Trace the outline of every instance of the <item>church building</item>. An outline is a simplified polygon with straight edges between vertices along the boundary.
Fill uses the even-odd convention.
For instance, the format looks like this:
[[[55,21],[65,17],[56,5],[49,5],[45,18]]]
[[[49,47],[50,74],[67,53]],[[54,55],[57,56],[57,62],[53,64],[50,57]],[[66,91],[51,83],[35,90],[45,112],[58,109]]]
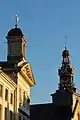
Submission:
[[[21,29],[17,27],[17,23],[16,21],[15,27],[9,30],[9,31],[6,37],[8,46],[7,45],[8,50],[7,57],[7,61],[0,61],[0,120],[29,120],[30,118],[30,87],[31,87],[35,85],[35,81],[31,67],[29,62],[27,61],[26,60],[26,38],[23,33]]]
[[[64,51],[62,53],[62,64],[60,68],[58,69],[59,81],[58,88],[55,93],[54,93],[50,96],[52,96],[52,103],[40,104],[31,105],[30,108],[30,114],[31,120],[80,120],[80,96],[77,90],[77,89],[74,84],[74,69],[71,65],[70,60],[70,54],[69,50],[65,47]]]

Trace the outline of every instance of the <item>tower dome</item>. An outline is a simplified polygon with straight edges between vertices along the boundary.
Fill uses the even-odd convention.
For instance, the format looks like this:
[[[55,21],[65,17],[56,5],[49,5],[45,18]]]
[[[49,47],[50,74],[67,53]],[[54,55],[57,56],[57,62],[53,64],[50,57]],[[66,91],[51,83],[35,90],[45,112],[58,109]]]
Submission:
[[[70,54],[68,50],[67,50],[65,46],[65,49],[62,53],[62,54],[63,57],[67,57],[71,55]]]
[[[9,37],[12,36],[19,36],[23,37],[23,34],[21,29],[16,27],[12,29],[8,32],[7,36]]]

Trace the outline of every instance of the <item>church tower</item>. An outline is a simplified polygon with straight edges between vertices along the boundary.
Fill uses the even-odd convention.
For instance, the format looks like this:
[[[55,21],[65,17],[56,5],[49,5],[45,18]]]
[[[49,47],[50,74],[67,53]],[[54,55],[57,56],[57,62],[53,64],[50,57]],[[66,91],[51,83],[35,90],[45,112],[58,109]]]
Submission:
[[[70,60],[70,54],[69,50],[65,47],[65,48],[62,53],[62,64],[60,68],[58,69],[59,81],[58,87],[59,87],[54,94],[50,95],[52,96],[52,100],[54,107],[54,119],[57,120],[80,120],[80,96],[77,91],[77,90],[74,85],[74,81],[73,79],[74,73],[74,69],[71,65]]]
[[[73,79],[74,73],[74,68],[71,66],[70,61],[70,54],[68,50],[67,50],[65,46],[65,49],[62,53],[62,65],[60,69],[58,69],[58,74],[60,78],[59,87],[59,89],[65,89],[72,92],[74,89],[74,83]]]
[[[0,120],[19,120],[29,120],[30,118],[30,88],[34,86],[35,85],[35,81],[31,66],[29,62],[27,61],[26,60],[26,52],[25,54],[26,48],[26,39],[21,29],[18,27],[17,22],[18,22],[17,19],[18,19],[16,15],[16,23],[14,28],[12,28],[9,30],[6,39],[7,37],[8,48],[7,61],[1,61],[0,64]]]
[[[25,51],[26,45],[26,39],[24,35],[23,34],[22,30],[19,28],[18,29],[17,20],[15,26],[15,27],[11,29],[8,33],[6,38],[7,38],[8,47],[8,51],[7,60],[9,62],[15,62],[13,63],[21,61],[24,59],[26,59],[26,52],[25,54],[26,49]]]

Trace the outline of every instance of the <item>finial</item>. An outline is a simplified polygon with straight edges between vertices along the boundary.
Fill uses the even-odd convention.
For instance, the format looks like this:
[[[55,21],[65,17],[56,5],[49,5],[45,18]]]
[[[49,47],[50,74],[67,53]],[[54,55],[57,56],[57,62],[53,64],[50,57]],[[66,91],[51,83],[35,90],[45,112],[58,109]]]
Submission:
[[[65,51],[67,47],[67,36],[65,36]]]
[[[15,26],[17,29],[19,19],[18,15],[16,14],[15,19],[16,23]]]

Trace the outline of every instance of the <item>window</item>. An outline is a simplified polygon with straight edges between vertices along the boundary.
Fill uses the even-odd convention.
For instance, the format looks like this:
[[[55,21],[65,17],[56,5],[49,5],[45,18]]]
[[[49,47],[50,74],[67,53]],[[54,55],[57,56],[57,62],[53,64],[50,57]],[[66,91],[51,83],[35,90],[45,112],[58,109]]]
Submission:
[[[2,120],[2,105],[0,105],[0,120]]]
[[[19,116],[19,120],[21,120],[21,116]]]
[[[21,107],[21,103],[19,103],[19,109]]]
[[[19,99],[21,102],[21,88],[19,88]]]
[[[3,87],[0,83],[0,97],[2,97]]]
[[[8,91],[9,90],[5,89],[5,100],[8,101]]]
[[[22,42],[22,54],[25,58],[25,42]]]
[[[80,120],[80,113],[78,113],[77,116],[78,116],[78,120]]]
[[[12,111],[10,111],[10,120],[12,120]]]
[[[10,44],[10,52],[9,50],[10,55],[12,55],[16,54],[16,47],[14,46],[16,46],[15,42],[8,43]]]
[[[25,101],[25,92],[23,92],[23,104]]]
[[[10,100],[10,104],[13,104],[13,94],[11,92]]]
[[[5,120],[8,120],[8,110],[9,109],[5,108]]]

